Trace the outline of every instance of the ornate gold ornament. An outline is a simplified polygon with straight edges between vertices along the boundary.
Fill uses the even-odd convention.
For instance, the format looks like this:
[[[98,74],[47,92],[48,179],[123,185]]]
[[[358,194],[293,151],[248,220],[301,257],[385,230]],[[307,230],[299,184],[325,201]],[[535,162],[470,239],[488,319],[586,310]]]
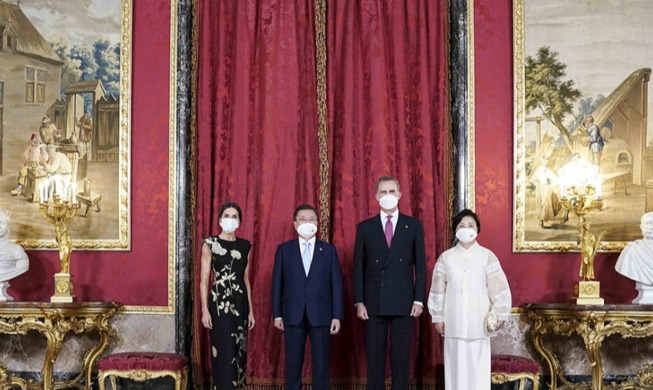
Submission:
[[[59,248],[60,268],[60,272],[54,275],[55,283],[55,294],[51,298],[51,302],[73,302],[75,298],[73,291],[72,277],[70,274],[70,256],[73,249],[67,226],[68,222],[76,215],[79,205],[74,195],[70,200],[63,200],[58,194],[54,194],[52,204],[46,199],[40,203],[40,209],[44,217],[54,226],[56,241]]]
[[[600,190],[600,184],[600,178],[588,181],[587,175],[578,180],[583,183],[579,185],[572,185],[567,188],[563,185],[561,204],[562,209],[577,216],[579,233],[577,240],[581,255],[581,260],[579,272],[579,276],[582,280],[575,285],[575,295],[572,301],[577,304],[603,304],[604,300],[600,296],[600,281],[595,281],[594,260],[605,232],[601,232],[598,236],[589,231],[589,224],[585,216],[593,210],[601,210],[603,206],[603,200]]]
[[[116,313],[121,306],[115,302],[71,303],[60,304],[55,303],[13,302],[7,302],[0,305],[0,334],[25,335],[29,332],[36,331],[47,339],[47,346],[43,368],[41,381],[27,380],[11,376],[4,367],[0,365],[0,389],[11,388],[6,386],[15,386],[25,389],[52,389],[73,388],[89,390],[92,388],[92,368],[95,361],[106,348],[115,333],[109,325],[109,321]],[[89,334],[97,331],[99,338],[98,344],[82,354],[83,358],[82,370],[76,377],[69,381],[55,382],[53,378],[54,365],[66,339],[67,334]]]
[[[496,384],[501,384],[512,381],[519,381],[519,389],[522,390],[524,389],[525,384],[524,380],[529,380],[532,382],[532,386],[533,390],[539,390],[539,374],[523,373],[517,373],[513,374],[507,373],[497,373],[493,372],[491,375],[491,383]]]
[[[543,359],[543,372],[551,377],[551,389],[583,389],[602,390],[606,388],[623,390],[630,389],[649,388],[653,387],[635,387],[631,381],[620,385],[612,384],[608,385],[603,383],[603,369],[601,355],[601,344],[606,337],[617,334],[624,338],[640,338],[653,336],[653,311],[651,306],[631,305],[606,305],[600,308],[589,308],[572,304],[529,304],[523,309],[531,325],[527,335],[528,339]],[[591,370],[592,383],[572,383],[566,380],[563,374],[559,359],[544,342],[544,335],[554,335],[568,337],[575,333],[583,339]],[[641,370],[642,376],[641,381],[653,380],[653,369]]]
[[[653,365],[647,362],[638,372],[636,376],[635,383],[635,389],[653,389]]]

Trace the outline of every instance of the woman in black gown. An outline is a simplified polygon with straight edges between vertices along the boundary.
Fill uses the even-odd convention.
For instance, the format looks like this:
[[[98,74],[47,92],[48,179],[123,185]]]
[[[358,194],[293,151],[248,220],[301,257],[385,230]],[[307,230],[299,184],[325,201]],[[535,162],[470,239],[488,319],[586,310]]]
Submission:
[[[202,310],[202,325],[210,330],[213,385],[216,390],[244,388],[246,381],[247,341],[248,330],[252,329],[255,323],[252,309],[248,267],[251,242],[235,236],[235,231],[238,227],[242,218],[241,208],[235,203],[226,201],[220,208],[220,224],[222,231],[218,236],[212,236],[204,239],[201,261],[201,278],[200,287]]]

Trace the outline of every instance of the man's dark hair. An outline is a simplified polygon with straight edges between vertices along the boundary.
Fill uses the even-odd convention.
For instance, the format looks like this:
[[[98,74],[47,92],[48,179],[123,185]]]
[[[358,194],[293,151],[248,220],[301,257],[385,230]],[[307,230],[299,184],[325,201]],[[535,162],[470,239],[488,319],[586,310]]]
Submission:
[[[237,212],[239,221],[242,222],[242,213],[241,209],[238,204],[234,203],[236,202],[227,201],[221,205],[219,212],[219,217],[217,218],[222,218],[222,216],[225,210],[229,208],[234,208]]]
[[[397,187],[397,191],[400,191],[400,186],[399,182],[395,177],[391,176],[382,176],[377,180],[376,185],[376,190],[378,191],[379,186],[381,182],[391,181],[395,182],[395,183]]]
[[[316,215],[317,216],[318,214],[317,209],[314,207],[308,204],[302,204],[297,207],[294,212],[293,220],[296,220],[297,218],[298,213],[303,210],[312,210]]]
[[[480,220],[477,214],[471,210],[469,209],[465,209],[461,211],[457,214],[457,215],[452,218],[452,228],[455,233],[456,229],[456,228],[460,222],[461,222],[464,217],[469,216],[471,217],[475,220],[477,228],[477,233],[480,233],[481,229],[481,225]]]

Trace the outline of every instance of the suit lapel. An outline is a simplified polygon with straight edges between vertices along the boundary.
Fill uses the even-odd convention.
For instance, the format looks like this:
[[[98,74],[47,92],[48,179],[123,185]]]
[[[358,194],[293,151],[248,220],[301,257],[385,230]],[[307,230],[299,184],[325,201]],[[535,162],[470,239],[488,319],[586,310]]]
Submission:
[[[387,249],[385,250],[389,252],[390,248],[388,248],[386,239],[385,234],[385,230],[384,226],[381,221],[381,217],[379,213],[375,219],[375,222],[373,223],[374,227],[373,229],[377,238],[378,241],[382,243],[381,247]]]
[[[305,276],[306,278],[306,273],[305,273],[303,264],[302,251],[300,243],[298,239],[296,239],[293,245],[295,249],[292,251],[296,254],[295,257],[295,267],[298,267],[301,272],[301,274]]]
[[[324,251],[323,243],[318,240],[316,240],[313,254],[308,274],[306,277],[308,278],[314,273],[318,263],[322,258]],[[302,263],[302,270],[303,268],[303,261]],[[301,255],[300,257],[300,263],[301,261]]]
[[[392,242],[391,250],[399,245],[395,245],[396,241],[398,243],[403,241],[407,235],[408,225],[406,219],[400,212],[397,220],[397,224],[395,227]]]
[[[407,235],[408,227],[407,221],[405,217],[399,212],[391,244],[385,259],[385,264],[386,266],[394,259],[399,258],[393,254],[400,249],[400,243],[404,241]],[[385,243],[385,233],[383,237]]]

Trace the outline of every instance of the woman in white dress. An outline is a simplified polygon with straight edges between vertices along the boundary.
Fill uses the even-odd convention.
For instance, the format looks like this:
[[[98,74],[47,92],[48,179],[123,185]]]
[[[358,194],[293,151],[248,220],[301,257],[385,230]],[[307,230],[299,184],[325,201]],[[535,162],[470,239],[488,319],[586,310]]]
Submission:
[[[441,254],[435,266],[428,301],[428,308],[437,332],[444,336],[445,390],[491,390],[491,363],[490,336],[493,331],[502,327],[510,313],[512,302],[508,282],[497,258],[492,251],[479,245],[476,238],[481,229],[479,217],[472,211],[466,208],[454,217],[452,225],[458,240],[457,245]]]

